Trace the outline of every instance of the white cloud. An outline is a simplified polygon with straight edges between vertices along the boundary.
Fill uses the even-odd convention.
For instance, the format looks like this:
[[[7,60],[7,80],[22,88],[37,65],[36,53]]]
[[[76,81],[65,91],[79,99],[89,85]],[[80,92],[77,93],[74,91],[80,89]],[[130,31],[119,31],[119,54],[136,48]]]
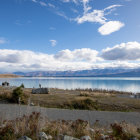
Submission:
[[[47,6],[47,4],[45,2],[41,1],[39,2],[41,6]]]
[[[106,7],[104,10],[104,11],[112,9],[118,7],[123,6],[121,5],[113,5]]]
[[[38,0],[39,1],[35,0],[31,0],[32,2],[40,4],[42,6],[47,7],[47,4],[45,2]]]
[[[130,42],[126,43],[123,43],[119,45],[117,45],[111,48],[107,48],[105,49],[101,52],[96,51],[89,48],[76,49],[72,51],[67,49],[68,50],[63,50],[55,54],[39,53],[27,50],[16,50],[4,49],[0,49],[0,66],[1,72],[26,71],[40,71],[38,70],[45,71],[55,71],[76,70],[84,70],[100,68],[100,69],[105,68],[140,68],[140,43],[136,42]]]
[[[104,16],[104,12],[101,10],[93,10],[93,12],[87,13],[85,13],[82,17],[78,17],[74,20],[78,22],[77,23],[92,22],[97,22],[101,24],[104,24],[106,20],[106,18]]]
[[[83,1],[84,11],[84,12],[82,16],[77,16],[79,17],[75,18],[75,21],[80,24],[86,22],[94,22],[92,23],[96,22],[102,24],[103,24],[98,30],[98,32],[102,35],[108,35],[116,31],[120,30],[120,27],[121,29],[124,25],[125,24],[119,21],[108,21],[108,20],[105,16],[112,13],[112,11],[113,11],[118,7],[123,6],[121,5],[111,5],[107,7],[102,10],[95,10],[91,11],[92,8],[87,5],[89,4],[86,4],[90,1],[85,1],[84,3]]]
[[[48,3],[48,6],[52,8],[56,8],[54,7],[56,6],[50,3]]]
[[[110,14],[113,10],[114,9],[117,7],[119,7],[122,5],[112,5],[108,7],[105,7],[107,8],[101,10],[97,10],[95,9],[90,12],[88,11],[92,9],[92,8],[87,5],[88,1],[86,2],[84,2],[84,12],[82,16],[77,16],[79,17],[75,18],[75,21],[77,21],[77,23],[92,22],[96,22],[101,24],[105,24],[107,19],[106,19],[105,15],[106,15]]]
[[[52,47],[56,46],[57,42],[56,40],[50,40],[51,44]]]
[[[59,60],[68,61],[89,61],[94,62],[102,59],[98,57],[98,52],[95,50],[93,50],[89,48],[83,48],[81,49],[76,49],[73,51],[68,50],[70,49],[63,50],[57,53],[54,57]]]
[[[133,1],[131,0],[123,0],[127,2]]]
[[[124,25],[125,24],[119,21],[110,21],[108,22],[107,22],[98,29],[98,32],[102,35],[108,35],[121,29]]]
[[[0,44],[4,44],[8,42],[7,41],[5,38],[1,37],[0,38]]]
[[[102,55],[101,56],[106,60],[123,60],[121,61],[126,60],[140,60],[140,43],[136,42],[130,42],[126,43],[122,43],[111,48],[107,48],[102,51]]]
[[[69,0],[62,0],[62,2],[66,2],[66,3],[71,1]]]
[[[56,30],[56,28],[54,27],[50,27],[49,30]]]
[[[77,17],[73,18],[68,17],[65,13],[65,12],[61,10],[61,11],[56,8],[57,9],[53,12],[56,14],[66,19],[67,20],[71,21],[75,21],[79,24],[81,24],[87,22],[103,24],[98,30],[101,34],[102,35],[107,35],[113,32],[117,31],[122,27],[125,25],[119,21],[110,21],[105,17],[108,15],[112,13],[117,7],[121,7],[122,5],[117,4],[113,5],[111,5],[105,8],[100,10],[98,9],[93,9],[90,5],[90,0],[61,0],[62,2],[67,3],[72,2],[78,5],[82,3],[83,8],[83,12],[82,15],[78,15]],[[33,2],[38,3],[42,6],[48,7],[55,8],[55,5],[54,5],[50,3],[46,4],[45,2],[38,0],[32,0]],[[76,13],[81,13],[76,9],[71,7],[71,10]],[[105,28],[106,27],[109,29],[105,30]]]
[[[65,3],[72,2],[74,2],[76,5],[78,2],[78,0],[60,0]]]
[[[33,0],[31,1],[37,3],[37,0]]]
[[[51,54],[51,55],[43,53],[36,53],[32,51],[24,50],[15,50],[1,49],[0,52],[0,68],[4,69],[2,70],[5,71],[9,71],[7,70],[14,71],[24,71],[43,70],[62,70],[60,71],[69,70],[76,70],[89,69],[93,67],[92,61],[94,61],[94,63],[97,59],[96,56],[98,53],[97,51],[86,48],[82,48],[84,49],[77,49],[73,51],[67,50],[61,50],[63,51],[56,53],[58,54]],[[63,52],[63,56],[59,55]]]

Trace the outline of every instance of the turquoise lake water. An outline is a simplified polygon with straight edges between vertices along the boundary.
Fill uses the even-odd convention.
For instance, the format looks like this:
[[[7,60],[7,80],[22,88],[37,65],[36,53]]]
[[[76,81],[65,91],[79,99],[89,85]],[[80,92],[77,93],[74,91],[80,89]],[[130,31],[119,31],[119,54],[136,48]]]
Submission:
[[[132,78],[134,77],[128,78],[121,78],[117,77],[113,78],[114,77],[109,78],[109,77],[102,78],[92,77],[23,77],[19,78],[1,78],[0,80],[0,84],[5,81],[11,82],[10,83],[10,85],[14,86],[18,86],[22,84],[23,83],[27,88],[31,88],[35,87],[35,88],[39,87],[39,84],[41,84],[43,88],[44,87],[55,88],[68,89],[83,88],[81,89],[89,88],[93,88],[113,90],[125,91],[132,92],[137,93],[135,92],[140,92],[140,77],[138,78]]]

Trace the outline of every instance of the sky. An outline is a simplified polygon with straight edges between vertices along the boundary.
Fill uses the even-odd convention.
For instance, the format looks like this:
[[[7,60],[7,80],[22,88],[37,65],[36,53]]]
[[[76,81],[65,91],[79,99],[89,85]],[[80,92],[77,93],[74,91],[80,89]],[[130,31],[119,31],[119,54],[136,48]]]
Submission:
[[[31,71],[51,71],[82,70],[113,68],[128,68],[126,69],[140,68],[140,0],[0,0],[0,68],[0,72]]]

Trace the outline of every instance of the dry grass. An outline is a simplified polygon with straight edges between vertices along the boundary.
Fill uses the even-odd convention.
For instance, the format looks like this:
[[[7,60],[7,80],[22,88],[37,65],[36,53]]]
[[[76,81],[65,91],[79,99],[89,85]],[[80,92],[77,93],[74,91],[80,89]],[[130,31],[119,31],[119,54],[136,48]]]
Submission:
[[[126,98],[118,97],[118,94],[101,92],[98,91],[98,92],[82,90],[69,90],[55,89],[51,89],[50,92],[52,94],[31,94],[32,89],[30,89],[24,88],[23,90],[24,94],[30,97],[31,103],[32,101],[35,105],[39,105],[38,104],[43,107],[58,108],[77,109],[88,109],[92,110],[109,111],[125,111],[123,112],[133,111],[140,112],[140,100],[138,99]],[[12,90],[10,89],[0,87],[0,100],[3,100],[8,101],[11,96]],[[85,104],[87,99],[89,99],[91,100],[90,104]]]
[[[139,126],[135,126],[131,124],[127,124],[126,122],[119,123],[115,123],[104,127],[104,126],[99,125],[99,122],[94,122],[96,123],[92,126],[86,121],[81,120],[71,121],[66,121],[62,120],[56,121],[49,121],[48,119],[44,118],[41,117],[40,113],[34,112],[32,114],[28,116],[24,116],[15,120],[9,121],[3,121],[0,125],[0,139],[3,140],[16,140],[20,137],[25,135],[33,139],[33,140],[37,140],[37,136],[39,132],[44,131],[45,133],[53,136],[53,140],[57,140],[60,135],[67,135],[79,138],[82,136],[87,135],[96,140],[101,140],[103,135],[107,135],[109,137],[105,139],[107,140],[128,140],[132,137],[136,137],[140,139],[140,137]]]
[[[12,103],[16,103],[18,102],[13,99],[14,95],[13,97],[13,92],[16,88],[15,87],[11,88],[0,87],[0,102],[10,103],[8,102]],[[31,93],[31,89],[26,89],[22,88],[23,94],[23,95],[25,98],[24,102],[25,101],[24,103],[27,103],[28,99],[29,98]]]
[[[140,102],[138,99],[126,98],[117,97],[117,95],[116,94],[104,93],[91,92],[83,91],[76,92],[76,94],[70,94],[65,91],[66,93],[63,92],[63,89],[61,92],[60,89],[58,94],[56,89],[56,92],[49,95],[44,94],[44,95],[37,94],[35,95],[32,94],[31,97],[31,101],[37,105],[40,104],[40,106],[46,107],[59,108],[78,109],[84,109],[109,111],[122,111],[126,112],[131,111],[135,111],[140,112]],[[96,103],[96,107],[93,106],[89,107],[82,108],[80,107],[74,107],[72,106],[76,103],[79,104],[84,100],[85,100],[88,99],[92,100],[95,105]]]

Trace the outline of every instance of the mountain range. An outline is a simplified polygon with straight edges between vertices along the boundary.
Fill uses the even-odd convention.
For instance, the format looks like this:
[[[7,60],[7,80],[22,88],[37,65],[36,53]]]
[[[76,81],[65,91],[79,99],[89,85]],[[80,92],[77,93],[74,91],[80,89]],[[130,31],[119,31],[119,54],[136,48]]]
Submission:
[[[93,69],[91,70],[87,70],[71,71],[41,71],[25,72],[14,72],[13,74],[19,75],[27,77],[52,77],[50,76],[59,77],[86,77],[84,76],[93,77],[140,77],[140,69]]]

